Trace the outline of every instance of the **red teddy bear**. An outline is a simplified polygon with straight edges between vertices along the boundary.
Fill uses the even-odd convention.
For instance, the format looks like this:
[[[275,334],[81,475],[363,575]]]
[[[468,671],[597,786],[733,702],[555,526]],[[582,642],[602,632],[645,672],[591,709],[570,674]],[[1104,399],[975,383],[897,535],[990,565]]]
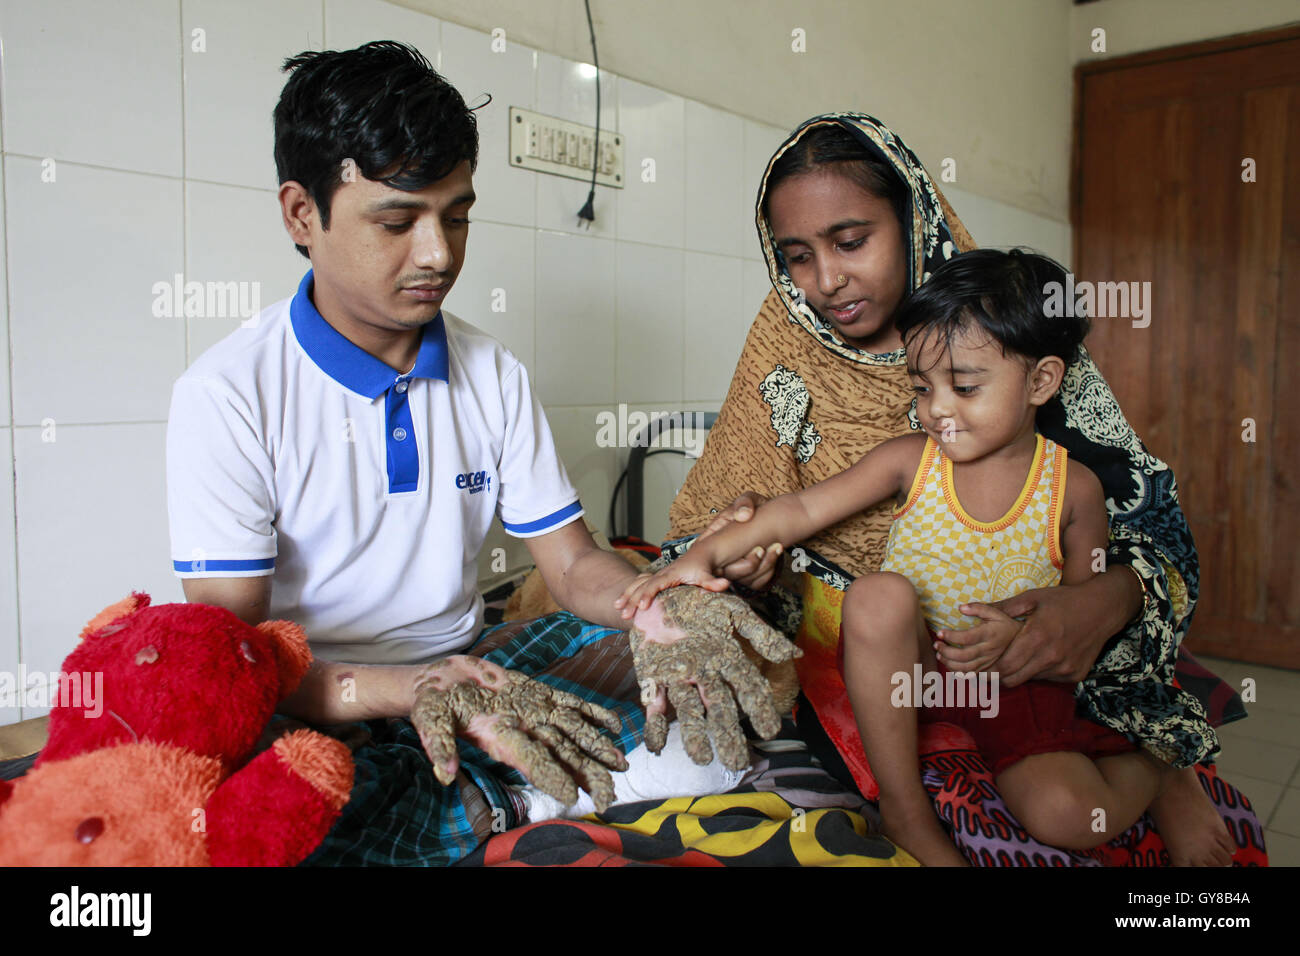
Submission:
[[[312,661],[305,633],[290,621],[269,621],[252,628],[226,609],[192,603],[151,607],[148,594],[137,593],[99,613],[83,630],[78,648],[65,660],[63,673],[102,682],[101,701],[59,700],[51,712],[49,740],[29,774],[10,784],[0,780],[0,865],[114,866],[119,865],[294,865],[307,857],[328,832],[348,798],[354,777],[351,755],[345,744],[314,731],[296,730],[249,760],[279,701],[293,692]]]

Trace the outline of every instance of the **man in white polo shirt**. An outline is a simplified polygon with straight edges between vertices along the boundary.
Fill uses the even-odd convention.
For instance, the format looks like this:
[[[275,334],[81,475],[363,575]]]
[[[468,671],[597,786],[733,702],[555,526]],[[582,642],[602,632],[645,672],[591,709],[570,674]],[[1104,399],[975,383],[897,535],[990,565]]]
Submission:
[[[483,603],[476,589],[478,552],[498,510],[508,534],[535,539],[547,558],[551,532],[569,525],[583,536],[580,503],[554,450],[547,422],[521,364],[495,340],[435,305],[443,295],[411,296],[410,312],[436,311],[433,320],[415,330],[416,353],[400,358],[401,374],[336,331],[317,309],[312,297],[326,298],[309,270],[294,297],[263,311],[256,326],[228,338],[200,357],[174,386],[169,447],[174,551],[189,557],[174,560],[175,571],[196,594],[207,581],[241,578],[241,586],[270,587],[268,617],[291,617],[308,632],[317,659],[379,665],[415,664],[466,646],[481,628]],[[441,181],[446,190],[468,189],[467,170]],[[608,569],[627,579],[628,567],[620,560]],[[344,215],[348,196],[338,196],[334,216]],[[428,271],[448,278],[431,258]],[[403,277],[424,283],[428,273]]]
[[[522,722],[532,740],[498,717],[466,717],[463,700],[500,701],[516,690],[534,707],[545,686],[463,654],[481,631],[483,604],[475,589],[477,557],[493,517],[525,541],[557,603],[584,619],[573,649],[628,627],[613,603],[635,574],[622,559],[595,546],[525,370],[503,345],[440,308],[464,261],[478,142],[474,119],[458,93],[413,49],[387,41],[345,52],[305,53],[285,63],[292,72],[275,112],[279,197],[285,228],[312,266],[292,298],[264,310],[255,326],[237,331],[200,357],[175,385],[168,430],[168,494],[173,564],[189,600],[226,607],[249,623],[284,617],[304,626],[317,661],[281,711],[321,725],[413,715],[438,781],[466,783],[453,732],[533,779],[554,771],[593,792],[605,767],[622,768],[622,755],[570,714],[566,740]],[[463,824],[466,809],[419,780],[406,781],[439,808],[447,833],[435,834],[438,845],[474,845]],[[634,620],[649,645],[671,644],[687,636],[659,614],[644,612]],[[547,698],[614,730],[619,720],[577,698]],[[387,793],[381,823],[366,817],[357,827],[392,827],[409,795]],[[696,663],[670,680],[670,691],[706,678]],[[396,860],[391,843],[409,840],[405,832],[364,859]],[[735,720],[734,706],[709,713],[710,728]],[[692,689],[692,721],[703,727],[701,695]],[[478,788],[497,792],[484,775],[474,772]],[[371,785],[393,768],[379,761]],[[663,709],[663,685],[652,711]]]

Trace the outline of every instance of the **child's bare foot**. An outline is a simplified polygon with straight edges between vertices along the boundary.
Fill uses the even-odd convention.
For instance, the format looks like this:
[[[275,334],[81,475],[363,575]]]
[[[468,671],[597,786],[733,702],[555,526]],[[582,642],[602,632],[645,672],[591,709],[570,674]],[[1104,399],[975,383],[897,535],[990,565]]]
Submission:
[[[1224,821],[1205,792],[1194,768],[1169,772],[1162,789],[1149,808],[1149,812],[1168,849],[1172,866],[1229,866],[1236,847]]]
[[[895,802],[882,795],[879,803],[882,820],[882,832],[887,838],[914,857],[924,866],[970,866],[967,861],[950,839],[928,802],[918,809],[910,803]]]

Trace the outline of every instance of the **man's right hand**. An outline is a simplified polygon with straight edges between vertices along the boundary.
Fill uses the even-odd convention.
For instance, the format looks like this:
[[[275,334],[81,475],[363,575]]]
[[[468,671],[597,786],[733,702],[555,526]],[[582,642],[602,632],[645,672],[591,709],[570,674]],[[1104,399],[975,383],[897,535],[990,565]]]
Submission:
[[[599,733],[596,723],[618,734],[623,725],[615,713],[524,675],[479,658],[455,655],[423,668],[414,685],[414,704],[410,718],[432,763],[434,774],[443,785],[450,785],[459,769],[456,736],[469,740],[494,759],[516,768],[532,785],[569,806],[578,800],[578,785],[589,793],[598,811],[603,811],[615,798],[610,770],[628,770],[627,761],[615,745]]]
[[[729,580],[755,590],[761,590],[767,587],[773,579],[782,550],[777,544],[764,549],[757,548],[743,558],[726,566],[722,571]],[[748,491],[741,494],[732,504],[717,514],[712,522],[698,537],[702,539],[723,529],[733,522],[746,522],[752,518],[757,508],[769,499],[758,492]]]

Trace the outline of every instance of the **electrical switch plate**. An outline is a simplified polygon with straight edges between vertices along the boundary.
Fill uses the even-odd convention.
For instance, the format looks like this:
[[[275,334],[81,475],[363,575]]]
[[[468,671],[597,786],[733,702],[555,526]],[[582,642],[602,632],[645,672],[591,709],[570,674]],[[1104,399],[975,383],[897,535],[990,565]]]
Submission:
[[[511,106],[509,113],[510,135],[510,165],[583,181],[591,182],[596,133],[595,128]],[[615,188],[624,188],[624,146],[622,134],[601,128],[599,139],[600,162],[596,183]]]

